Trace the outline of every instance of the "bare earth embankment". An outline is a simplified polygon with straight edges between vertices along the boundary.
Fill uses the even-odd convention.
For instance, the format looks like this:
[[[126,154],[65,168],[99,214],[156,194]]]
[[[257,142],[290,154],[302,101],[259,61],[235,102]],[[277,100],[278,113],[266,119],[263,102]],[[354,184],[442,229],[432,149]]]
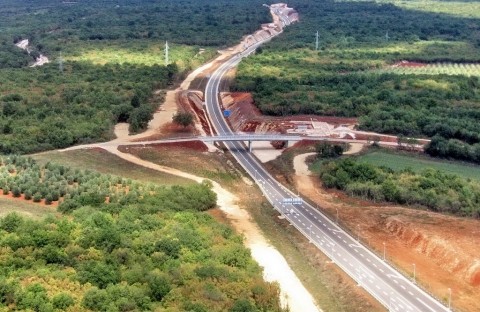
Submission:
[[[452,307],[459,311],[480,311],[480,249],[480,221],[470,219],[447,216],[432,212],[382,204],[376,204],[349,197],[339,192],[323,190],[319,179],[310,175],[307,167],[304,162],[306,155],[298,155],[294,162],[296,174],[295,183],[300,193],[314,201],[328,214],[335,218],[338,209],[339,223],[358,236],[381,256],[385,247],[387,261],[391,262],[407,275],[413,278],[413,266],[415,265],[417,282],[444,302],[447,302],[449,293],[448,288],[452,289]]]

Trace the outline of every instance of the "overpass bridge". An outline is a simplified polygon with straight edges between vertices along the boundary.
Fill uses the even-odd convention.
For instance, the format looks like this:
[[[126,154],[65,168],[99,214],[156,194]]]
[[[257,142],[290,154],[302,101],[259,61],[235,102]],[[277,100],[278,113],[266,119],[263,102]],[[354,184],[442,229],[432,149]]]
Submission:
[[[335,138],[328,137],[314,136],[291,135],[279,134],[257,134],[233,133],[231,134],[208,136],[201,136],[181,137],[146,141],[126,142],[118,143],[114,142],[108,142],[97,144],[95,145],[104,146],[115,145],[130,146],[162,144],[167,143],[182,142],[201,141],[205,143],[226,142],[247,142],[248,152],[252,152],[252,142],[259,141],[287,141],[287,147],[290,142],[296,142],[304,140],[325,141],[345,143],[363,143],[367,144],[372,143],[364,140],[359,140]]]
[[[235,134],[231,135],[219,135],[206,137],[202,137],[200,140],[204,142],[248,142],[248,151],[252,153],[252,142],[259,141],[287,141],[287,148],[290,142],[297,142],[303,140],[310,139],[309,137],[296,135],[269,134],[268,134]],[[313,140],[323,140],[328,139],[325,137],[312,137]]]

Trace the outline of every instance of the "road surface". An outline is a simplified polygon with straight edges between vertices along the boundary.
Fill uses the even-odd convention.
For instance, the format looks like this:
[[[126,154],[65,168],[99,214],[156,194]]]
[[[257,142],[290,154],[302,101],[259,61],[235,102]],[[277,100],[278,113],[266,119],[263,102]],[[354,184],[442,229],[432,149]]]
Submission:
[[[224,143],[232,154],[251,177],[255,180],[270,203],[293,225],[334,262],[390,311],[400,311],[405,312],[412,311],[449,311],[449,309],[422,290],[410,279],[406,278],[395,270],[383,260],[368,250],[355,238],[348,234],[329,219],[308,203],[294,204],[289,203],[297,198],[295,194],[284,187],[271,176],[248,150],[242,142],[231,141]],[[223,116],[219,100],[219,89],[223,75],[240,62],[242,58],[252,53],[262,42],[257,42],[239,55],[232,57],[219,67],[211,76],[205,90],[205,99],[207,112],[217,134],[222,136],[235,135],[229,127]],[[281,17],[279,18],[288,24],[288,19]],[[362,225],[359,224],[358,232]]]

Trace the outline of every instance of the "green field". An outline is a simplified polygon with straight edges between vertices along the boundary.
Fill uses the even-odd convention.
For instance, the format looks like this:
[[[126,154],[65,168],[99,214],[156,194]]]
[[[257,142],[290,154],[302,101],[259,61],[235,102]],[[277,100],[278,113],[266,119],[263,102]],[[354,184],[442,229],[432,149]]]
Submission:
[[[472,63],[463,64],[455,63],[434,63],[430,64],[424,64],[424,66],[390,66],[386,68],[379,70],[380,73],[390,73],[412,75],[410,74],[419,75],[446,75],[476,77],[480,77],[480,64]]]
[[[161,41],[129,40],[116,40],[118,41],[83,42],[80,46],[78,43],[65,46],[65,52],[63,52],[63,58],[67,61],[82,61],[98,65],[103,65],[108,63],[119,64],[131,64],[149,66],[165,64],[165,42]],[[192,46],[176,44],[169,42],[169,63],[175,63],[182,70],[191,70],[201,65],[214,57],[217,53],[215,49],[211,48],[202,48],[198,46]],[[55,56],[59,57],[58,52]]]
[[[396,6],[404,8],[411,10],[428,12],[446,14],[460,17],[469,18],[480,18],[480,3],[476,1],[453,1],[417,0],[375,0],[376,3],[390,3]]]
[[[379,151],[374,151],[358,157],[358,161],[377,166],[385,166],[397,171],[403,169],[410,168],[415,172],[420,172],[425,169],[432,168],[446,173],[455,174],[465,178],[472,178],[470,179],[480,180],[480,166],[471,165],[454,162],[434,160],[426,157],[402,155],[389,152]]]
[[[7,197],[0,197],[0,218],[1,218],[13,212],[17,213],[23,216],[35,219],[40,219],[48,215],[53,214],[57,214],[56,209],[50,206],[45,206],[29,201],[18,199],[11,198]]]

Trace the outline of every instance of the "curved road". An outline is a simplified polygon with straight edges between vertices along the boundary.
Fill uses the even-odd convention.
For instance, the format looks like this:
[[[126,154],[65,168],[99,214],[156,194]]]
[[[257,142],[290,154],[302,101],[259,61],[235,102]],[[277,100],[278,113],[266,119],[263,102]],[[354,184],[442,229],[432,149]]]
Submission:
[[[422,290],[414,283],[402,275],[380,258],[371,252],[328,218],[308,203],[304,202],[293,204],[289,203],[297,196],[277,182],[261,165],[253,155],[249,153],[244,144],[240,142],[224,142],[232,154],[246,171],[257,183],[271,204],[293,225],[325,254],[390,311],[412,312],[417,311],[449,311],[449,309]],[[237,65],[242,58],[252,53],[262,42],[258,42],[240,54],[232,57],[219,67],[211,76],[205,89],[205,100],[208,115],[218,135],[235,135],[231,130],[223,117],[219,99],[219,88],[225,73]],[[279,17],[283,21],[286,17]]]

